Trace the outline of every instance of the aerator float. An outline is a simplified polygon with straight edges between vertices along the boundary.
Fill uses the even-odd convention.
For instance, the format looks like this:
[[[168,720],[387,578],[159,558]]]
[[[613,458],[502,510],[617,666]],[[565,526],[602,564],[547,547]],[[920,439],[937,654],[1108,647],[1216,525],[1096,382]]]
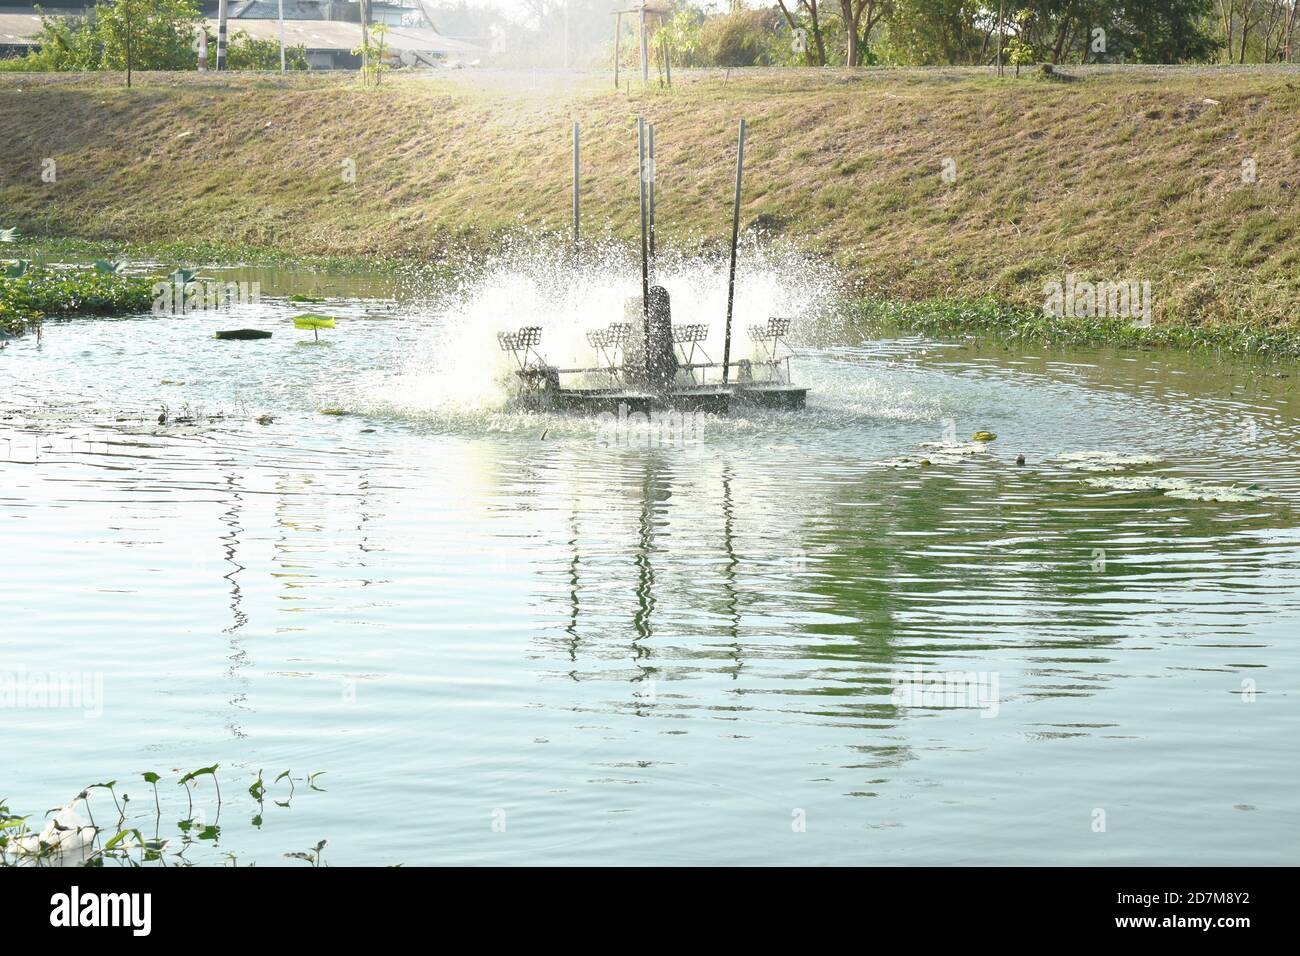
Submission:
[[[646,148],[646,123],[638,121],[641,233],[641,295],[626,300],[624,319],[586,333],[597,364],[565,369],[549,363],[540,350],[543,328],[533,325],[497,334],[500,348],[515,358],[516,403],[529,410],[564,411],[647,413],[659,409],[725,414],[735,407],[804,409],[808,389],[794,385],[790,376],[789,317],[772,317],[764,324],[747,327],[754,348],[753,359],[731,360],[732,323],[745,135],[744,120],[739,127],[732,237],[723,354],[716,362],[703,350],[709,334],[707,323],[673,324],[669,293],[663,286],[651,283],[654,253],[654,185],[653,126],[649,128],[649,154]],[[574,131],[574,235],[578,234],[577,170],[578,140]]]

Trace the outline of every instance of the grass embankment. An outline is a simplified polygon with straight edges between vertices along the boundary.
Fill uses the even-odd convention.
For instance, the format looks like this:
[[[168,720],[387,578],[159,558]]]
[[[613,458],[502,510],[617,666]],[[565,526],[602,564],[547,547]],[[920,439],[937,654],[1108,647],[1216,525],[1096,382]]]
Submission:
[[[0,224],[35,234],[124,243],[194,243],[332,257],[447,258],[523,229],[563,231],[569,222],[570,123],[581,122],[584,233],[631,239],[636,230],[635,117],[640,112],[656,123],[659,242],[689,248],[719,249],[728,234],[736,118],[749,120],[743,223],[794,240],[845,269],[863,300],[913,304],[863,311],[959,329],[1014,324],[1025,336],[1061,330],[1032,318],[1044,301],[1044,284],[1072,273],[1092,281],[1146,280],[1152,283],[1154,327],[1131,335],[1178,344],[1293,339],[1300,326],[1300,126],[1300,73],[1285,69],[1079,69],[1075,80],[997,77],[966,70],[767,71],[675,75],[673,91],[615,93],[605,79],[518,89],[493,74],[393,77],[380,90],[363,90],[346,76],[248,77],[145,74],[130,92],[113,76],[0,76]],[[1071,335],[1122,337],[1129,325],[1083,321]],[[41,181],[45,159],[55,160],[56,182]],[[948,158],[955,162],[955,181],[941,175]],[[939,314],[915,302],[947,302]],[[1254,182],[1242,169],[1253,159]]]

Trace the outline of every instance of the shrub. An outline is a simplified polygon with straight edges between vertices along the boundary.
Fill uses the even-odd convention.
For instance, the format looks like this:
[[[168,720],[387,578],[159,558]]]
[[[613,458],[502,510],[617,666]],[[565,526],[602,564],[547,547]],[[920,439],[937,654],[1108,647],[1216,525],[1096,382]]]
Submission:
[[[774,10],[756,10],[742,9],[706,21],[700,30],[697,43],[698,55],[704,64],[721,67],[741,67],[773,64],[777,58],[771,46],[780,35],[778,15]]]

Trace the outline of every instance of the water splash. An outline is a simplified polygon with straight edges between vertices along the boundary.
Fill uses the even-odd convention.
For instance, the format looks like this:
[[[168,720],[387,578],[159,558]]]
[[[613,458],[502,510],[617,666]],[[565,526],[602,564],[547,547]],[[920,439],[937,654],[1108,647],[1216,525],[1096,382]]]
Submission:
[[[585,333],[624,318],[626,299],[640,294],[640,265],[635,251],[613,241],[586,247],[578,254],[562,243],[514,240],[486,259],[471,266],[453,289],[441,291],[408,317],[416,326],[405,360],[397,367],[366,378],[354,399],[354,410],[378,414],[393,414],[453,426],[459,423],[510,431],[518,426],[531,431],[544,416],[506,415],[514,366],[512,357],[498,347],[497,332],[538,325],[543,331],[539,350],[549,363],[562,367],[583,367],[599,364]],[[791,249],[747,243],[738,263],[733,324],[732,360],[752,355],[747,326],[765,323],[768,317],[785,315],[794,318],[792,339],[797,342],[805,330],[835,314],[841,285],[834,270]],[[675,323],[707,323],[710,335],[701,348],[712,361],[722,360],[728,264],[725,259],[669,253],[658,256],[653,281],[669,290]],[[569,423],[557,422],[553,426],[564,430]]]

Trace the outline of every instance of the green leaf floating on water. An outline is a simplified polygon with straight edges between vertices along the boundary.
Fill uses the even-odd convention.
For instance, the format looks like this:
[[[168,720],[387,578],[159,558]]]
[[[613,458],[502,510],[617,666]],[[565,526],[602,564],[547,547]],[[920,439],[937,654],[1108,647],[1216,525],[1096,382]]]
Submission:
[[[989,431],[976,431],[972,436],[972,441],[979,442],[989,442],[997,439],[997,435]]]
[[[1105,451],[1070,452],[1057,456],[1055,460],[1067,467],[1076,470],[1102,472],[1121,470],[1141,466],[1159,464],[1162,460],[1154,456],[1120,453]]]
[[[1257,501],[1270,497],[1268,492],[1256,489],[1236,486],[1215,486],[1191,479],[1165,476],[1108,476],[1085,479],[1085,483],[1094,487],[1120,491],[1149,491],[1162,493],[1165,497],[1197,501],[1232,502],[1248,502]]]
[[[303,314],[293,318],[295,327],[301,329],[318,329],[335,328],[335,322],[333,318],[315,314]]]

